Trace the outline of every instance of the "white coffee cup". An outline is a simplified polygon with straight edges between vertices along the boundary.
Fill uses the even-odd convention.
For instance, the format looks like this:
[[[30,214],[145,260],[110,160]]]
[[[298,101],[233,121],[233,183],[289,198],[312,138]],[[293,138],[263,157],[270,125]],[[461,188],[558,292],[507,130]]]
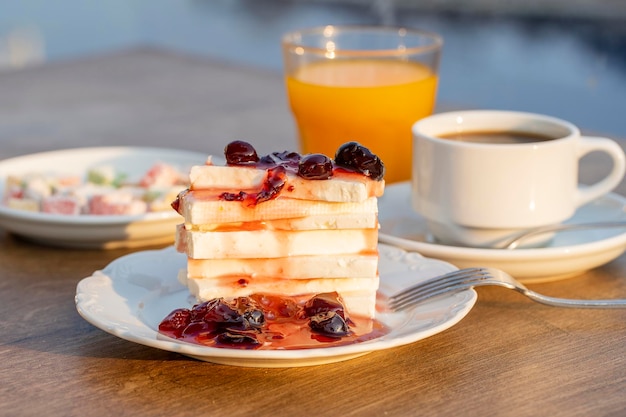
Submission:
[[[624,152],[618,144],[610,139],[582,136],[578,128],[569,122],[543,115],[508,111],[476,110],[437,114],[418,121],[412,126],[413,142],[412,200],[414,209],[426,219],[430,231],[437,241],[445,244],[478,247],[493,247],[523,229],[560,223],[572,216],[578,207],[609,192],[623,180],[626,166]],[[609,155],[613,162],[610,173],[600,181],[588,186],[578,183],[579,159],[593,151],[600,151]],[[492,132],[519,132],[536,137],[525,143],[496,143]],[[457,140],[443,137],[460,134],[487,142]]]

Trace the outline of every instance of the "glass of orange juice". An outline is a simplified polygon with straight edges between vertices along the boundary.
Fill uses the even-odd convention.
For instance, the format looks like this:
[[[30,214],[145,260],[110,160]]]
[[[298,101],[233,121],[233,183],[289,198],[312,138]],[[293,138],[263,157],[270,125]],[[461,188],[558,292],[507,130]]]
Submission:
[[[390,182],[410,180],[412,147],[411,127],[414,122],[433,113],[438,81],[438,69],[443,41],[439,35],[414,29],[377,26],[325,26],[295,31],[284,35],[282,43],[287,92],[290,106],[298,127],[302,153],[321,153],[333,156],[340,145],[350,141],[360,142],[381,158],[386,168],[385,181]]]

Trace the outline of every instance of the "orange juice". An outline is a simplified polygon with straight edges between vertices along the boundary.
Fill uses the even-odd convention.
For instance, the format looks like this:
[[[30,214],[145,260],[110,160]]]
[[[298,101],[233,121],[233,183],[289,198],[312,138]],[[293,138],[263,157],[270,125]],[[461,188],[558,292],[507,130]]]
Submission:
[[[386,182],[409,180],[411,173],[412,143],[411,126],[415,121],[433,113],[438,77],[427,67],[418,63],[405,61],[362,59],[348,60],[328,60],[311,63],[301,67],[293,74],[289,74],[286,81],[290,104],[298,125],[302,153],[322,153],[332,156],[341,144],[350,141],[359,142],[377,154],[386,166]]]

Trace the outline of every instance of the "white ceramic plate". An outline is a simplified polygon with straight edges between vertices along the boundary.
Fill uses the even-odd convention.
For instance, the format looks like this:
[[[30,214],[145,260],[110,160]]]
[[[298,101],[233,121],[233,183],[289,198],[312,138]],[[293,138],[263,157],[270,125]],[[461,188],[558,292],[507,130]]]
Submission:
[[[425,256],[431,257],[447,261],[460,268],[476,266],[490,266],[502,269],[525,283],[550,281],[571,277],[609,262],[620,256],[626,249],[626,228],[582,230],[558,233],[550,243],[543,248],[509,250],[503,249],[488,249],[450,246],[436,243],[428,233],[425,220],[411,209],[410,183],[399,183],[386,187],[385,194],[379,201],[380,241],[420,253]],[[582,223],[608,220],[626,220],[626,199],[616,194],[608,194],[580,208],[567,223]]]
[[[90,215],[70,216],[31,212],[8,208],[0,203],[0,227],[31,240],[46,244],[65,247],[92,248],[105,248],[134,247],[146,245],[172,243],[175,233],[175,225],[180,222],[181,217],[174,210],[129,216],[102,216]],[[169,163],[184,171],[194,165],[206,162],[207,155],[188,151],[157,148],[129,147],[101,147],[99,148],[81,148],[40,153],[17,157],[0,161],[0,196],[4,194],[5,180],[9,174],[22,174],[30,172],[57,172],[84,176],[89,168],[99,165],[110,165],[128,174],[131,179],[144,173],[156,162]]]
[[[202,360],[222,364],[253,367],[281,367],[308,366],[336,362],[360,356],[373,351],[392,348],[414,342],[444,331],[458,322],[468,313],[476,301],[477,296],[474,290],[468,290],[435,299],[400,313],[380,313],[377,318],[392,330],[387,334],[371,341],[343,346],[294,350],[245,350],[202,346],[179,341],[161,336],[157,331],[159,322],[174,309],[184,307],[190,308],[193,304],[187,289],[176,280],[178,270],[185,267],[186,257],[170,247],[162,250],[137,252],[115,260],[104,269],[82,280],[78,285],[75,299],[78,312],[89,322],[103,330],[124,339],[144,345],[182,354]],[[412,283],[456,269],[451,265],[386,245],[380,245],[381,297],[388,296]]]

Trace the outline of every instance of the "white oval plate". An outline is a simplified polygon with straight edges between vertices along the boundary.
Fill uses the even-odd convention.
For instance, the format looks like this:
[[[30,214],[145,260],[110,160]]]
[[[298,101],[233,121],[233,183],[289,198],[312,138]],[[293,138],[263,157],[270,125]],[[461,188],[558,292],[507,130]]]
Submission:
[[[428,301],[412,309],[397,313],[379,313],[376,318],[390,328],[390,332],[382,337],[365,342],[342,346],[294,350],[245,350],[202,346],[179,341],[160,335],[157,330],[160,321],[176,308],[191,307],[193,303],[186,288],[179,284],[176,277],[179,270],[185,267],[186,256],[176,252],[172,246],[162,250],[137,252],[117,259],[103,269],[84,279],[78,285],[75,299],[78,313],[93,325],[120,338],[148,346],[182,354],[201,360],[222,364],[251,367],[288,367],[317,365],[341,361],[357,357],[373,351],[391,348],[415,342],[443,331],[457,323],[471,310],[477,298],[475,290],[467,290]],[[380,245],[380,294],[382,298],[421,280],[456,269],[450,264],[386,245]]]
[[[607,263],[620,256],[626,249],[626,228],[583,230],[558,233],[549,244],[541,248],[507,250],[503,249],[489,249],[451,246],[435,243],[428,232],[425,219],[411,209],[410,183],[400,183],[387,186],[383,197],[379,199],[379,220],[381,225],[379,241],[406,249],[419,252],[423,255],[447,261],[460,268],[479,266],[490,266],[504,270],[521,281],[527,283],[552,281],[571,277]],[[565,223],[582,223],[606,220],[626,220],[626,198],[610,193],[578,209],[575,215]]]
[[[57,246],[83,248],[117,248],[172,243],[175,233],[175,225],[181,221],[180,215],[174,211],[154,212],[138,215],[108,215],[104,216],[88,215],[69,216],[44,213],[38,213],[8,208],[0,203],[0,226],[11,232],[37,242]],[[84,176],[89,169],[104,164],[112,166],[128,174],[131,179],[144,173],[156,162],[169,163],[182,170],[188,170],[192,165],[205,163],[207,155],[189,151],[158,148],[134,147],[97,147],[95,148],[82,148],[54,151],[21,156],[0,161],[0,196],[4,195],[6,177],[11,174],[19,175],[30,172],[57,172]]]

